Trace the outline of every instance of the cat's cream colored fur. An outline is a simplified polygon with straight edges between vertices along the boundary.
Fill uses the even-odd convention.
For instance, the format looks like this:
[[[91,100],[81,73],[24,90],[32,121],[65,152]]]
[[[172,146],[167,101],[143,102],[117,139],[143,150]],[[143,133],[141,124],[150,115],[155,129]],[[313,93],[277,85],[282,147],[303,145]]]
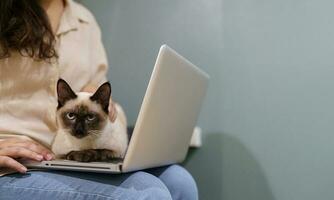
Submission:
[[[115,153],[115,157],[123,158],[126,152],[128,144],[127,125],[125,114],[121,107],[117,104],[115,104],[118,115],[114,123],[110,121],[107,114],[103,112],[100,105],[92,101],[88,98],[93,94],[84,92],[79,92],[76,99],[70,100],[62,107],[57,111],[58,130],[53,142],[52,146],[52,150],[56,155],[58,157],[62,157],[72,151],[78,151],[90,149],[106,149],[111,150]],[[73,136],[62,126],[60,113],[64,110],[72,108],[78,105],[84,105],[88,106],[90,110],[103,114],[106,119],[106,123],[104,128],[100,132],[96,134],[91,134],[83,138],[79,139]]]

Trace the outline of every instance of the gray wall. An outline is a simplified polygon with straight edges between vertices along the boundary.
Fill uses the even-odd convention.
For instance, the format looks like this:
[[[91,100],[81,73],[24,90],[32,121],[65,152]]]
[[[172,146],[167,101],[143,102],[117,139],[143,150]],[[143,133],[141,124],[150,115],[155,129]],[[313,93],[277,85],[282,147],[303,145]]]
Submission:
[[[262,200],[282,199],[287,200],[334,199],[333,155],[334,147],[334,112],[333,105],[334,63],[332,59],[334,50],[334,25],[333,2],[328,0],[223,0],[186,0],[180,1],[144,0],[138,1],[116,0],[86,1],[82,1],[95,15],[101,26],[111,68],[109,76],[113,86],[113,97],[125,107],[131,123],[135,121],[159,47],[163,43],[167,43],[210,74],[212,78],[208,94],[198,123],[204,130],[204,145],[202,149],[192,151],[184,164],[194,176],[199,186],[201,199],[217,199],[236,200],[243,199]]]

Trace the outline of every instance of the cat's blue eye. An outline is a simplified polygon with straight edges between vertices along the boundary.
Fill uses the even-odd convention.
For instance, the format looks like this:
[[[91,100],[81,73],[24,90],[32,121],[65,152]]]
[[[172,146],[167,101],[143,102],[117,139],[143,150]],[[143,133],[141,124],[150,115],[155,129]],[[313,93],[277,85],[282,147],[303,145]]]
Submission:
[[[74,120],[76,117],[74,113],[67,113],[66,117],[70,120]]]
[[[95,119],[95,115],[90,114],[88,115],[87,115],[86,119],[89,121],[93,121]]]

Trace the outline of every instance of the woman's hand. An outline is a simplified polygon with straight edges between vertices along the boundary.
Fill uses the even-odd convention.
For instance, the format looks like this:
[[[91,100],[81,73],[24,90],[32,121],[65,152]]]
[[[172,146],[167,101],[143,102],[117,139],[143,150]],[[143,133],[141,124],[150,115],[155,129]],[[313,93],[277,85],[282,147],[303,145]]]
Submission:
[[[117,114],[117,110],[115,104],[112,100],[112,97],[110,100],[108,111],[109,109],[109,118],[111,122],[114,122],[116,120],[118,112]]]
[[[45,160],[49,160],[53,159],[53,153],[48,149],[42,145],[34,141],[28,139],[22,138],[7,138],[9,139],[4,139],[0,140],[0,167],[7,167],[23,173],[27,172],[27,168],[17,161],[14,159],[18,158],[22,158],[34,160],[39,161]]]

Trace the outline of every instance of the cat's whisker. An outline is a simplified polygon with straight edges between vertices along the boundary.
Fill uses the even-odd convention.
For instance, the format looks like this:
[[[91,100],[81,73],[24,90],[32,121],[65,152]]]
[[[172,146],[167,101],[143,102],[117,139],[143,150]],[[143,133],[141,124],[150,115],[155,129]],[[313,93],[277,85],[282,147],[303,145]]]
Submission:
[[[89,133],[91,136],[96,137],[100,136],[101,135],[101,131],[99,130],[90,130]]]
[[[101,133],[101,131],[99,130],[89,130],[90,133]]]

